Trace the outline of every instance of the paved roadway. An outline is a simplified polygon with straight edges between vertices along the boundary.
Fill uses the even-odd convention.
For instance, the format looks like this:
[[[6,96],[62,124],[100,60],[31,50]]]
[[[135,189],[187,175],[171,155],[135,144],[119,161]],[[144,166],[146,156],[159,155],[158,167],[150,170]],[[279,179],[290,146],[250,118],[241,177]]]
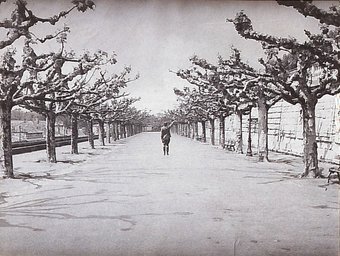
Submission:
[[[30,172],[36,178],[20,180],[0,180],[0,256],[67,255],[71,256],[118,255],[193,255],[319,255],[337,255],[338,249],[339,208],[338,203],[338,184],[325,186],[326,180],[298,179],[293,176],[301,165],[290,157],[276,157],[276,163],[257,163],[255,159],[232,153],[179,136],[172,136],[170,156],[163,156],[158,133],[144,133],[94,150],[89,150],[85,144],[81,144],[81,154],[75,157],[66,153],[67,147],[58,151],[60,162],[54,165],[43,162],[43,152],[36,152],[15,157],[17,172]]]

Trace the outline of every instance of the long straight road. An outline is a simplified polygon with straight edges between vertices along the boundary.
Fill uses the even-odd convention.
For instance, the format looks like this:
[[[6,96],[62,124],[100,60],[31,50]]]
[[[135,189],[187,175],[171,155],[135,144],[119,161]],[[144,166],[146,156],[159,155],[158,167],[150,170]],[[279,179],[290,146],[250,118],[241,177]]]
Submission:
[[[90,150],[84,142],[80,147],[81,154],[74,156],[67,153],[68,147],[58,149],[59,162],[55,165],[44,162],[44,151],[15,156],[16,172],[30,173],[34,178],[11,180],[0,180],[0,256],[67,255],[71,256],[118,255],[182,255],[186,256],[207,255],[314,255],[322,256],[338,254],[339,209],[337,184],[327,185],[324,179],[299,179],[294,176],[301,166],[300,161],[288,156],[276,157],[275,163],[257,163],[255,159],[229,152],[179,136],[172,136],[170,156],[163,156],[159,133],[145,133]]]

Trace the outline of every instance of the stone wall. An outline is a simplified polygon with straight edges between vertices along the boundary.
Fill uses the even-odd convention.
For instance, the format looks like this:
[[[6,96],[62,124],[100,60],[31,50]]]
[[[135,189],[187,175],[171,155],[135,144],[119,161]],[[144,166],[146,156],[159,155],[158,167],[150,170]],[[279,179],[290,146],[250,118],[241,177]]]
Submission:
[[[269,149],[274,151],[297,155],[302,155],[303,150],[302,127],[302,117],[300,105],[291,105],[281,100],[269,110],[268,117]],[[320,99],[316,108],[316,124],[318,147],[318,155],[320,159],[337,163],[339,163],[340,147],[340,95],[332,96],[327,95]],[[231,140],[236,140],[236,135],[239,125],[238,121],[235,115],[230,115],[225,121],[226,141]],[[256,152],[257,142],[257,110],[255,107],[251,112],[252,142],[252,147]],[[248,135],[248,126],[249,116],[243,116],[242,121],[242,126],[244,150],[246,151]],[[215,121],[215,144],[218,145],[218,130],[219,124],[217,118]],[[210,127],[209,122],[206,123],[207,135],[207,141],[210,141],[209,135]],[[201,133],[201,128],[199,125],[199,133]]]

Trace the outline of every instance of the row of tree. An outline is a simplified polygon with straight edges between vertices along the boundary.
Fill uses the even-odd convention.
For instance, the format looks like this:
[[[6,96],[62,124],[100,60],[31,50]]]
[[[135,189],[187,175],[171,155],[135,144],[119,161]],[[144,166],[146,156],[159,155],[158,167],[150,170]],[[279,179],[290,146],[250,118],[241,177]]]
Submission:
[[[216,65],[196,56],[189,58],[192,64],[190,68],[175,72],[180,78],[184,79],[194,86],[174,90],[180,102],[179,108],[168,114],[176,116],[184,122],[194,123],[201,122],[204,128],[206,120],[210,122],[212,130],[214,132],[214,119],[219,117],[220,129],[220,140],[221,146],[225,147],[225,117],[235,113],[239,118],[240,127],[238,135],[237,150],[242,153],[242,115],[250,114],[253,107],[258,107],[258,153],[260,162],[268,158],[268,109],[280,100],[284,100],[291,104],[299,104],[302,110],[303,122],[303,134],[304,150],[303,154],[304,166],[303,177],[313,173],[314,178],[322,176],[318,163],[315,118],[315,108],[318,100],[326,94],[335,95],[340,92],[339,76],[340,60],[340,39],[339,34],[340,30],[339,21],[340,10],[339,6],[333,6],[327,11],[320,9],[309,1],[277,1],[279,5],[291,6],[305,16],[310,16],[316,18],[320,21],[321,34],[313,34],[309,31],[305,31],[308,40],[302,43],[298,42],[295,38],[283,38],[262,34],[253,30],[251,21],[244,12],[238,13],[234,19],[227,19],[227,23],[233,23],[237,31],[242,37],[260,42],[266,57],[258,59],[263,69],[258,70],[243,61],[239,49],[233,48],[229,58],[225,59],[219,55]],[[192,125],[193,129],[195,132],[196,125]],[[215,134],[211,134],[212,142]],[[248,155],[251,150],[248,145]],[[202,136],[205,137],[205,129]]]
[[[95,7],[91,0],[73,0],[70,8],[51,17],[43,18],[38,16],[30,9],[24,0],[16,0],[10,17],[0,21],[0,28],[6,31],[6,36],[0,40],[0,47],[1,53],[0,64],[0,168],[6,177],[14,177],[13,167],[11,131],[11,113],[14,106],[19,106],[43,115],[46,119],[46,131],[47,158],[49,162],[56,162],[55,124],[57,116],[66,115],[70,116],[72,125],[72,153],[78,153],[77,141],[78,133],[78,118],[86,119],[89,124],[89,141],[94,148],[92,122],[98,122],[101,131],[100,136],[104,139],[104,123],[115,123],[115,139],[120,138],[119,133],[126,134],[128,129],[129,135],[137,132],[136,128],[147,113],[137,110],[130,105],[138,99],[129,98],[122,90],[129,83],[138,79],[138,75],[131,77],[131,67],[125,67],[120,73],[116,74],[108,71],[117,62],[115,54],[110,54],[101,50],[94,52],[85,51],[81,55],[71,50],[66,50],[67,36],[70,32],[69,27],[65,26],[53,33],[38,37],[33,31],[40,24],[48,24],[53,26],[59,22],[61,18],[71,15],[75,11],[84,12]],[[46,45],[57,50],[48,52],[41,49],[47,48]],[[22,49],[22,55],[17,54],[17,49]],[[0,1],[0,5],[5,3],[6,1]]]

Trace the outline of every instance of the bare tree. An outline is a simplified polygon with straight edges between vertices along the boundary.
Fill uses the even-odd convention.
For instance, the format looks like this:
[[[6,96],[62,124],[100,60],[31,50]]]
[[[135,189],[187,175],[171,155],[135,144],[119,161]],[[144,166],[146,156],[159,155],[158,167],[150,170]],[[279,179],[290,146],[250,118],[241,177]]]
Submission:
[[[98,123],[99,127],[99,141],[101,145],[105,146],[105,122],[118,121],[120,130],[119,133],[126,139],[126,130],[125,123],[127,119],[125,113],[130,105],[139,100],[139,98],[123,98],[118,100],[114,99],[103,103],[95,108],[93,114],[93,119]]]
[[[126,137],[132,136],[141,131],[141,126],[146,116],[146,112],[137,109],[128,105],[124,111],[119,111],[120,115],[116,117],[124,127],[123,131],[124,130],[126,134],[125,138]]]
[[[215,146],[215,119],[218,118],[220,119],[220,125],[224,126],[224,121],[225,117],[229,114],[230,110],[223,100],[223,97],[221,93],[216,92],[216,88],[211,85],[210,77],[205,74],[204,75],[198,70],[195,68],[191,70],[181,70],[177,72],[177,75],[183,79],[187,80],[190,83],[198,87],[198,90],[193,89],[191,92],[189,88],[185,88],[183,92],[177,89],[176,88],[175,92],[180,98],[178,99],[184,101],[180,106],[182,114],[185,114],[185,119],[190,122],[194,118],[196,110],[200,109],[201,114],[203,110],[210,124],[210,133],[211,144]],[[219,142],[222,147],[224,147],[225,140],[225,136],[224,130],[220,130],[220,135]]]
[[[265,86],[269,90],[280,95],[285,101],[294,104],[298,104],[302,107],[303,123],[304,153],[303,152],[304,166],[304,171],[302,176],[308,176],[312,170],[314,177],[323,176],[318,166],[317,145],[315,123],[315,107],[319,99],[327,94],[334,95],[340,93],[339,74],[340,63],[339,58],[339,27],[334,19],[335,28],[324,24],[321,27],[321,33],[317,35],[304,31],[309,40],[300,44],[295,38],[281,38],[255,32],[252,26],[251,21],[243,12],[239,12],[234,20],[227,20],[234,23],[235,28],[241,36],[247,39],[252,39],[261,42],[267,56],[266,59],[260,59],[261,64],[263,64],[268,75]],[[335,12],[331,15],[338,17],[339,7],[332,7]],[[314,14],[319,18],[326,22],[319,14]]]
[[[95,111],[96,107],[101,105],[110,100],[116,100],[123,97],[127,97],[126,93],[119,92],[128,85],[127,84],[138,79],[139,75],[138,75],[133,78],[128,78],[127,76],[131,71],[131,67],[125,67],[123,71],[119,75],[115,74],[111,75],[107,75],[107,71],[100,71],[98,77],[92,85],[91,80],[84,81],[84,85],[78,93],[75,99],[70,107],[67,112],[71,116],[72,124],[71,147],[71,153],[78,154],[78,117],[85,116],[89,123],[89,139],[91,147],[94,148],[93,137],[93,129],[91,128],[91,124],[93,121],[91,117]]]
[[[48,162],[56,163],[56,153],[55,130],[56,117],[61,114],[65,114],[72,105],[80,92],[87,74],[92,70],[99,66],[109,63],[115,63],[115,59],[109,56],[107,53],[100,50],[93,54],[86,52],[78,57],[73,53],[65,52],[62,47],[61,53],[54,56],[54,65],[43,75],[34,78],[28,94],[28,98],[22,102],[21,106],[39,113],[46,117],[46,129],[47,133],[46,137],[47,157]],[[38,98],[29,96],[41,91],[45,93]]]
[[[39,43],[43,43],[54,38],[67,30],[67,27],[53,35],[47,35],[41,38],[36,37],[30,30],[38,24],[47,23],[54,25],[63,17],[65,17],[76,9],[83,12],[94,7],[94,3],[89,0],[76,0],[72,1],[72,7],[51,17],[43,18],[39,17],[29,8],[24,0],[16,0],[14,3],[14,9],[9,17],[0,21],[0,28],[4,29],[8,33],[4,32],[5,37],[0,39],[0,50],[3,50],[0,65],[0,80],[1,78],[0,89],[1,93],[0,100],[0,159],[1,169],[4,173],[6,177],[13,177],[12,143],[11,138],[11,111],[14,106],[23,102],[26,98],[21,93],[32,84],[29,82],[21,83],[22,78],[32,69],[31,64],[34,63],[36,72],[43,71],[48,65],[45,60],[52,56],[47,54],[36,55],[30,46],[30,42],[33,40]],[[16,51],[12,48],[7,48],[14,44],[19,38],[24,38],[25,42],[25,46],[23,49],[23,56],[21,65],[16,59]],[[5,2],[0,0],[0,5]],[[41,95],[34,95],[38,97]]]
[[[214,113],[220,119],[220,143],[223,148],[225,144],[225,138],[224,125],[225,117],[234,113],[237,115],[239,122],[239,127],[237,135],[237,152],[243,153],[242,125],[242,115],[249,113],[250,108],[255,104],[253,98],[249,97],[244,88],[242,74],[231,69],[230,68],[226,69],[225,61],[220,57],[218,66],[211,64],[204,59],[195,56],[190,59],[194,66],[193,68],[184,71],[180,71],[177,73],[181,78],[185,79],[189,82],[198,86],[202,92],[208,93],[213,98],[217,105],[217,112]],[[230,58],[235,58],[233,54]]]
[[[292,7],[298,11],[300,13],[306,17],[307,16],[313,17],[317,19],[322,23],[329,25],[333,25],[339,27],[340,27],[340,11],[338,7],[334,6],[330,7],[328,12],[319,8],[312,3],[312,1],[298,0],[292,1],[280,0],[276,0],[279,5],[289,6],[287,7]]]
[[[270,90],[262,84],[266,84],[269,76],[266,73],[256,70],[246,63],[241,58],[240,52],[237,48],[232,48],[232,54],[229,59],[225,60],[221,57],[219,59],[219,67],[218,72],[222,77],[224,76],[227,78],[225,84],[225,90],[235,92],[233,93],[238,93],[237,101],[240,106],[246,109],[245,114],[248,109],[249,116],[251,113],[251,108],[257,106],[258,108],[258,155],[259,161],[268,160],[268,110],[281,99],[281,95],[274,91]],[[251,156],[251,138],[250,123],[248,125],[248,145],[247,154]],[[252,120],[249,117],[249,123]]]
[[[214,117],[213,108],[212,106],[215,102],[211,100],[211,96],[199,91],[195,88],[191,89],[186,86],[183,90],[175,89],[173,90],[178,97],[178,99],[181,103],[179,107],[180,109],[187,108],[187,112],[191,112],[194,117],[196,117],[197,121],[201,123],[202,131],[202,136],[201,141],[206,143],[206,122],[212,117]]]

